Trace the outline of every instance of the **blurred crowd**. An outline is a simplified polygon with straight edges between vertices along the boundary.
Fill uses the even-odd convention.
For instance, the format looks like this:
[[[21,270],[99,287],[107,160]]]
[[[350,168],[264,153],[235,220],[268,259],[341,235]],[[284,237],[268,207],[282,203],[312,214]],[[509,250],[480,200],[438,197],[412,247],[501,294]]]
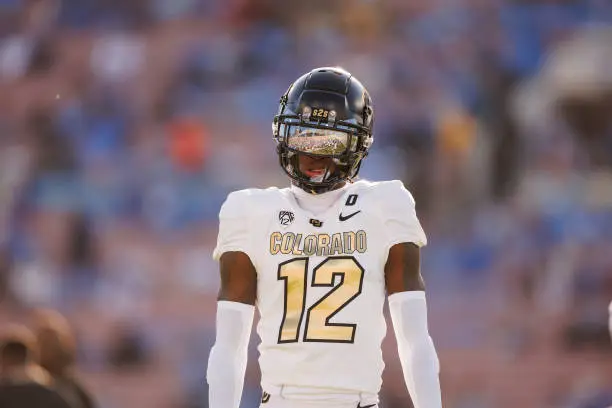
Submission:
[[[95,408],[94,399],[82,384],[74,370],[75,358],[75,341],[69,324],[61,314],[51,310],[38,309],[33,310],[30,317],[32,328],[13,324],[3,329],[0,344],[0,406],[5,408],[22,407],[57,408]]]
[[[612,357],[607,325],[607,306],[612,298],[612,45],[612,2],[605,0],[317,0],[302,3],[277,0],[0,0],[0,323],[27,323],[34,308],[50,306],[66,316],[74,332],[76,366],[100,407],[200,408],[208,406],[204,377],[208,351],[213,342],[217,268],[210,256],[216,237],[217,212],[227,193],[240,188],[288,184],[275,155],[270,126],[280,97],[294,78],[316,66],[340,65],[355,74],[369,89],[375,104],[375,142],[360,175],[373,180],[401,178],[412,192],[431,245],[424,250],[423,272],[428,285],[432,334],[441,355],[443,393],[446,408],[499,407],[601,408],[612,404]],[[386,369],[381,408],[405,406],[406,396],[392,336],[385,342]],[[256,407],[260,397],[254,340],[242,407]]]

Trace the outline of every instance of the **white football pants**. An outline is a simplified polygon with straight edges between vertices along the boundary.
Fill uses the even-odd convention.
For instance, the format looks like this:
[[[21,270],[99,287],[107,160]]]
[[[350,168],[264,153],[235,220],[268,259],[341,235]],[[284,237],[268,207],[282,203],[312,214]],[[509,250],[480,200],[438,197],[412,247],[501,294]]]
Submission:
[[[260,405],[260,408],[379,408],[375,402],[377,398],[370,395],[350,394],[313,393],[311,388],[304,394],[301,389],[295,387],[266,387],[269,389],[264,391]]]

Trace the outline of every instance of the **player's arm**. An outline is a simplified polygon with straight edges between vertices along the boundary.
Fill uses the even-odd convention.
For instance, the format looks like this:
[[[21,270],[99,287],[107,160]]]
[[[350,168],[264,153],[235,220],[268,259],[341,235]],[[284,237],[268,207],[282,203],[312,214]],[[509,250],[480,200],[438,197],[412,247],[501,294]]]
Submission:
[[[210,353],[207,372],[207,380],[209,387],[209,408],[239,408],[247,362],[248,345],[253,321],[257,281],[255,268],[248,254],[250,246],[246,221],[241,215],[240,201],[230,195],[221,209],[218,243],[212,256],[220,262],[221,283],[218,296],[216,322],[216,341]]]
[[[439,379],[439,362],[433,342],[428,331],[426,299],[423,280],[420,273],[420,249],[412,243],[400,243],[391,247],[385,268],[389,307],[398,346],[398,350],[406,385],[410,393],[415,408],[441,408],[441,393]]]
[[[247,362],[248,347],[254,313],[254,306],[256,294],[256,276],[255,269],[248,256],[243,252],[225,252],[220,259],[221,286],[218,297],[216,321],[216,340],[210,354],[207,372],[207,379],[209,386],[209,408],[239,408]]]
[[[385,270],[385,280],[391,317],[398,345],[398,350],[405,381],[415,408],[441,408],[441,393],[439,379],[439,363],[436,351],[428,330],[427,311],[424,282],[420,272],[420,247],[426,244],[426,238],[416,215],[413,198],[401,184],[389,196],[396,199],[386,201],[385,216],[385,224],[389,241],[389,250]]]

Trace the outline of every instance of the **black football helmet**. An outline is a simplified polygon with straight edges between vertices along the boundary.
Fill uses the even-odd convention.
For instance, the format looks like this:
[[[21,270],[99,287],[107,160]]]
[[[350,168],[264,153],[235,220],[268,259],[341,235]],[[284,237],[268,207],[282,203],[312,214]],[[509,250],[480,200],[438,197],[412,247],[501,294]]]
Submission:
[[[325,67],[315,69],[297,79],[281,98],[279,110],[273,121],[273,133],[281,166],[297,186],[313,194],[323,193],[334,189],[342,183],[357,176],[363,158],[367,156],[368,151],[373,142],[373,110],[371,98],[365,87],[346,70],[336,67]],[[332,158],[335,165],[332,170],[326,169],[324,173],[312,178],[299,170],[299,155]]]

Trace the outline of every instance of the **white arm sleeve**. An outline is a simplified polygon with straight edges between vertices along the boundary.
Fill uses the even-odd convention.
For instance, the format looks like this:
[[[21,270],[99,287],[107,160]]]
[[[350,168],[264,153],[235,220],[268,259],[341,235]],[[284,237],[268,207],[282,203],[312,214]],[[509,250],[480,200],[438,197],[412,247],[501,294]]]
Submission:
[[[415,408],[442,408],[439,378],[439,362],[433,342],[428,332],[425,292],[421,291],[398,292],[389,296],[389,304],[390,312],[398,345],[398,351],[406,384],[414,404]]]
[[[400,181],[393,181],[385,185],[381,197],[386,197],[381,206],[383,210],[384,225],[387,232],[387,247],[389,248],[396,244],[404,242],[411,242],[420,247],[427,245],[427,239],[416,213],[414,197],[411,194]]]
[[[247,361],[248,346],[254,314],[254,306],[236,302],[224,301],[219,301],[217,308],[216,333],[216,341],[210,353],[207,371],[207,380],[209,387],[209,408],[239,408],[244,383],[244,379]]]
[[[612,340],[612,301],[609,306],[609,320],[608,325],[611,338]]]

